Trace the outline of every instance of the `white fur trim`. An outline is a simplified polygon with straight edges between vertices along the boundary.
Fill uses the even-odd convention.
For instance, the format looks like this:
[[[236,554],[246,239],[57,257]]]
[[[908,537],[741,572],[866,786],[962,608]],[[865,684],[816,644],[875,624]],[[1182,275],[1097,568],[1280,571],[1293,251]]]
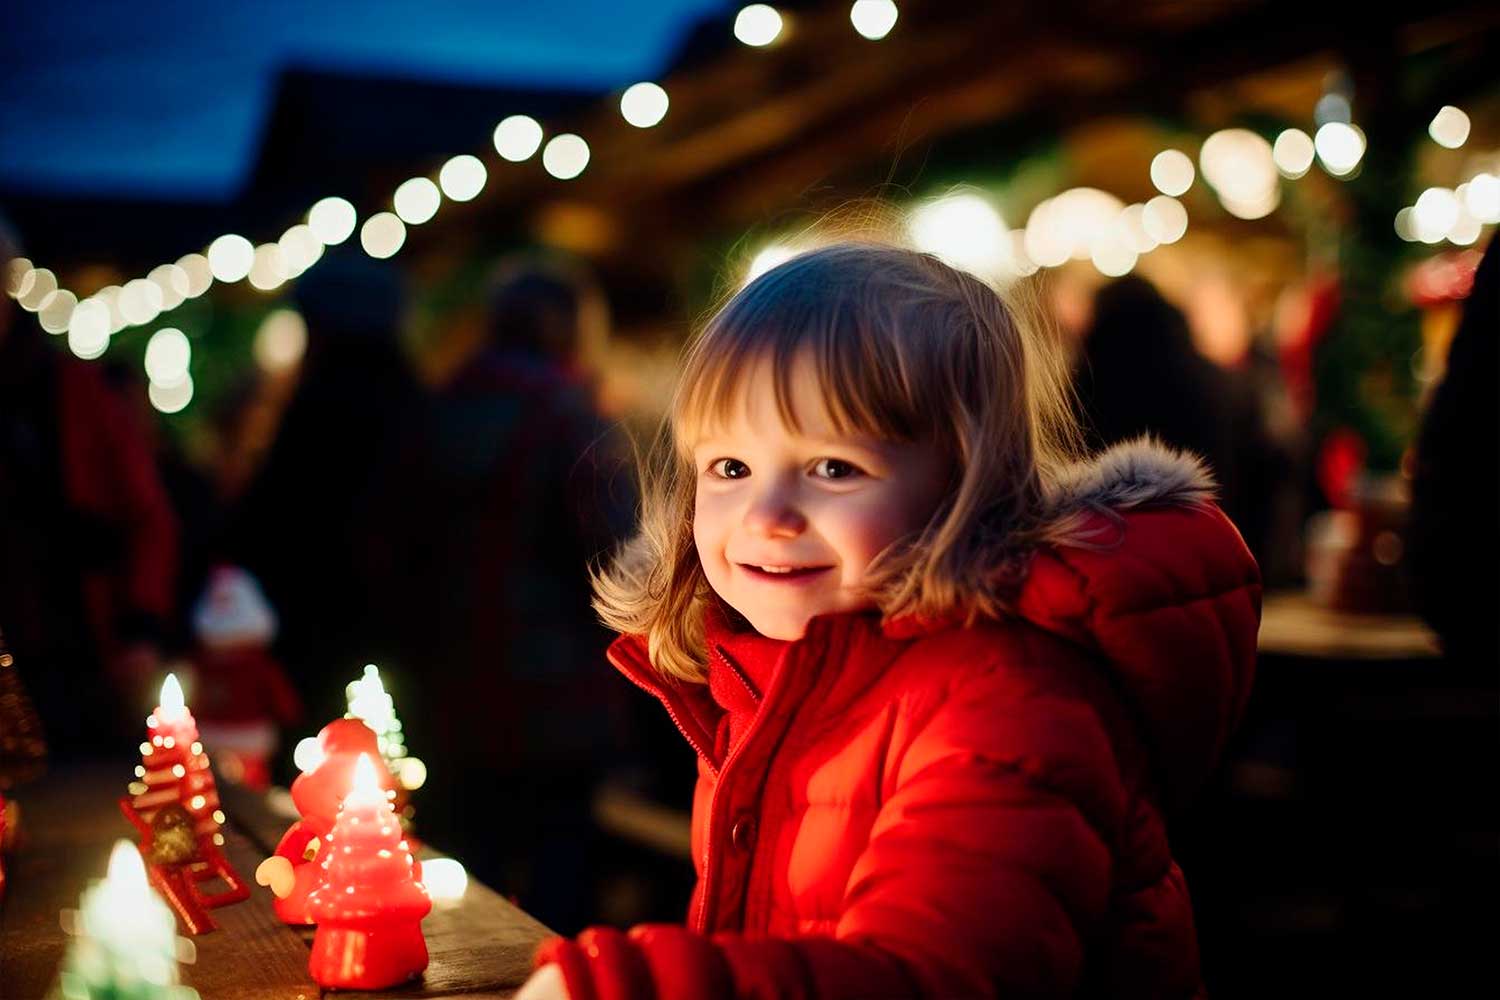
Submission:
[[[1201,505],[1215,500],[1218,486],[1203,460],[1190,452],[1173,449],[1148,435],[1118,443],[1086,461],[1075,464],[1064,473],[1048,503],[1054,515],[1060,517],[1086,509],[1106,508],[1120,510],[1151,504]]]

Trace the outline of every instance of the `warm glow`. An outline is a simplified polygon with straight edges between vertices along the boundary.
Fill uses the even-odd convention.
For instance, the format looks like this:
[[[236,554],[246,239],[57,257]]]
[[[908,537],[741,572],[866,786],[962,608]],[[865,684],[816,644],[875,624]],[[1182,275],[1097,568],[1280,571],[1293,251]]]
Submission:
[[[309,772],[317,769],[326,760],[326,755],[320,742],[317,737],[306,737],[298,742],[294,751],[294,764],[301,772]]]
[[[194,390],[194,383],[189,375],[179,383],[169,387],[164,387],[153,382],[148,387],[148,397],[154,408],[163,413],[170,414],[180,412],[191,402]]]
[[[622,115],[628,123],[639,128],[648,128],[654,126],[664,119],[669,107],[669,98],[665,90],[656,83],[648,82],[640,82],[629,87],[621,97],[620,106]]]
[[[1241,219],[1254,220],[1267,216],[1279,206],[1281,200],[1280,187],[1272,187],[1261,197],[1245,201],[1224,197],[1220,201],[1229,213]]]
[[[492,139],[495,148],[501,157],[512,162],[521,162],[535,154],[542,142],[543,132],[541,125],[534,119],[525,115],[512,115],[501,121],[495,128]]]
[[[34,268],[34,264],[26,257],[17,257],[9,263],[4,279],[6,293],[13,298],[18,298],[22,293],[23,282],[27,280]]]
[[[443,195],[457,202],[467,202],[476,197],[482,190],[487,180],[487,171],[481,159],[469,154],[461,154],[448,160],[441,169],[439,175],[439,184]]]
[[[1476,243],[1482,231],[1482,224],[1461,206],[1456,222],[1450,227],[1446,238],[1454,244],[1460,246],[1471,246]]]
[[[1500,222],[1500,178],[1488,173],[1479,173],[1467,183],[1464,197],[1465,207],[1474,218],[1483,223],[1493,223]]]
[[[1197,175],[1191,159],[1184,153],[1175,149],[1167,149],[1157,154],[1150,165],[1150,175],[1153,183],[1160,192],[1169,196],[1178,196],[1188,191]]]
[[[553,176],[561,180],[573,179],[582,173],[588,164],[590,153],[587,143],[579,136],[569,133],[565,133],[555,137],[547,143],[542,155],[544,168]]]
[[[153,269],[148,275],[148,279],[160,289],[162,294],[161,311],[167,312],[178,307],[187,298],[190,287],[187,273],[177,264],[163,264]]]
[[[368,754],[360,753],[354,769],[350,791],[344,801],[344,806],[368,807],[374,805],[385,805],[387,801],[384,790],[379,783],[374,763]]]
[[[1033,210],[1026,224],[1025,248],[1027,255],[1039,266],[1055,267],[1069,260],[1087,260],[1092,258],[1095,243],[1112,232],[1124,205],[1116,196],[1100,190],[1091,188],[1074,188],[1044,201]]]
[[[1213,134],[1203,143],[1199,159],[1204,178],[1215,190],[1227,208],[1237,216],[1248,206],[1262,206],[1271,200],[1280,182],[1271,144],[1258,134],[1246,129],[1226,129]]]
[[[1340,177],[1350,174],[1356,168],[1364,154],[1366,146],[1364,135],[1356,126],[1341,122],[1330,122],[1320,127],[1314,139],[1315,149],[1324,167],[1330,174]]]
[[[324,252],[324,245],[310,225],[299,223],[288,228],[277,243],[288,280],[297,278],[320,259]]]
[[[414,791],[422,787],[427,779],[428,773],[427,765],[421,759],[414,757],[405,757],[398,762],[400,780],[401,786],[409,791]]]
[[[307,223],[317,238],[325,245],[336,245],[346,241],[353,232],[357,222],[357,214],[353,205],[344,198],[333,196],[322,199],[313,205],[307,216]]]
[[[74,311],[68,327],[68,347],[75,356],[87,360],[101,356],[109,345],[111,332],[109,307],[96,299],[89,299],[80,304]]]
[[[1138,259],[1138,254],[1132,247],[1126,244],[1123,234],[1118,228],[1096,239],[1091,248],[1091,261],[1099,272],[1108,277],[1121,277],[1134,269]]]
[[[377,259],[389,258],[399,251],[406,238],[406,226],[394,213],[382,212],[368,218],[361,228],[360,237],[361,244],[366,253]]]
[[[1144,222],[1145,205],[1137,203],[1127,206],[1120,214],[1115,225],[1121,242],[1138,254],[1148,253],[1157,248],[1159,243],[1146,229]]]
[[[880,40],[887,36],[898,20],[899,12],[893,0],[855,0],[850,11],[850,19],[856,31],[862,36],[870,40]]]
[[[161,288],[155,283],[146,279],[134,279],[126,284],[121,291],[119,299],[119,308],[129,325],[143,325],[151,322],[162,312],[163,296]]]
[[[918,206],[911,214],[908,225],[914,243],[919,250],[933,254],[952,266],[988,279],[1000,276],[1009,272],[1011,243],[1009,229],[1002,217],[990,202],[976,194],[964,193],[942,197]]]
[[[252,265],[248,277],[249,283],[259,291],[272,291],[281,286],[289,277],[281,249],[278,244],[268,243],[255,248]]]
[[[1457,107],[1449,105],[1441,108],[1430,123],[1428,130],[1432,139],[1440,145],[1452,149],[1456,149],[1464,145],[1470,135],[1471,123],[1467,114]]]
[[[1404,241],[1411,242],[1418,240],[1416,228],[1414,209],[1408,206],[1403,208],[1396,214],[1394,226],[1399,237]]]
[[[18,302],[26,310],[36,312],[47,297],[57,290],[59,286],[55,274],[47,268],[34,268],[25,273],[19,280]]]
[[[760,250],[752,260],[747,270],[742,284],[747,285],[760,276],[801,253],[802,249],[789,244],[773,243]]]
[[[71,319],[77,305],[77,297],[68,289],[59,289],[46,298],[38,311],[39,324],[47,332],[53,334],[62,334],[69,329]]]
[[[433,901],[444,902],[460,900],[464,895],[467,887],[467,874],[462,864],[452,858],[434,858],[423,862],[422,871],[422,881]]]
[[[165,722],[177,721],[185,712],[185,701],[183,692],[179,682],[174,673],[168,673],[161,688],[159,706],[156,715]]]
[[[393,194],[393,205],[397,216],[408,225],[418,225],[426,222],[434,217],[441,203],[441,193],[437,185],[427,177],[414,177],[402,183]]]
[[[239,281],[248,276],[255,261],[255,248],[245,237],[235,234],[227,234],[215,239],[208,249],[207,258],[214,278],[220,282],[231,283]]]
[[[1165,196],[1157,196],[1146,203],[1142,216],[1142,223],[1146,233],[1160,244],[1169,244],[1177,242],[1186,233],[1188,226],[1188,216],[1185,208],[1179,200]]]
[[[734,36],[744,44],[756,47],[767,46],[777,39],[783,29],[783,20],[777,9],[765,4],[751,4],[741,9],[736,16],[733,28]]]
[[[137,893],[143,895],[149,891],[149,885],[144,864],[137,847],[129,841],[124,839],[115,841],[108,862],[107,877],[112,887],[123,892]]]
[[[1453,191],[1440,187],[1432,187],[1424,191],[1415,202],[1414,210],[1417,234],[1425,242],[1434,243],[1448,236],[1460,217],[1460,204]]]
[[[187,298],[195,298],[205,293],[211,286],[214,279],[212,269],[207,258],[200,254],[190,253],[179,259],[177,264],[187,276],[188,286],[185,294]]]
[[[283,308],[271,311],[260,324],[253,345],[253,354],[260,367],[269,373],[276,374],[290,370],[300,362],[305,352],[307,339],[306,323],[296,310]]]
[[[1273,158],[1277,168],[1282,175],[1290,179],[1297,179],[1305,175],[1311,167],[1315,157],[1315,147],[1312,138],[1299,129],[1292,128],[1285,130],[1278,135],[1273,147]]]
[[[188,377],[191,354],[191,344],[182,330],[168,327],[156,331],[149,340],[145,352],[144,367],[151,382],[165,388],[176,386]]]

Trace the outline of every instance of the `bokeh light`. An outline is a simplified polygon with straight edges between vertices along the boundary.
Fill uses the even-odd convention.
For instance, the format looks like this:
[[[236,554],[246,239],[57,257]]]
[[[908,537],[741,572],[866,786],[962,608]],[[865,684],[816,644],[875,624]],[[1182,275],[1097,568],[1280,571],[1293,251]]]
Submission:
[[[181,412],[192,400],[194,388],[193,380],[188,376],[175,385],[165,386],[152,382],[148,388],[148,397],[152,405],[159,411],[166,414]]]
[[[152,269],[147,278],[156,285],[162,292],[161,312],[168,312],[178,307],[188,297],[191,285],[187,272],[179,264],[164,264]]]
[[[487,181],[487,171],[483,163],[479,158],[469,154],[461,154],[450,159],[444,164],[439,173],[439,184],[443,195],[454,201],[465,202],[472,200],[481,192]]]
[[[248,276],[249,282],[253,287],[261,291],[271,291],[281,286],[288,278],[285,262],[279,244],[267,243],[255,248],[252,266]]]
[[[1471,123],[1467,114],[1456,106],[1447,105],[1440,109],[1429,124],[1428,132],[1432,139],[1440,145],[1452,149],[1456,149],[1464,145],[1470,135]]]
[[[1366,144],[1363,133],[1355,126],[1342,122],[1330,122],[1319,127],[1314,139],[1315,149],[1322,164],[1329,173],[1337,177],[1347,176],[1357,167],[1365,152]]]
[[[1478,173],[1467,183],[1464,198],[1465,206],[1469,213],[1482,223],[1490,224],[1500,222],[1500,177],[1487,173]]]
[[[319,240],[326,245],[337,245],[347,240],[354,230],[357,223],[357,214],[353,205],[345,199],[337,196],[330,196],[322,199],[313,205],[307,216],[307,223]]]
[[[13,298],[18,298],[22,293],[22,282],[34,269],[34,264],[30,259],[23,257],[17,257],[10,262],[3,278],[6,293]]]
[[[69,329],[72,316],[78,301],[74,293],[66,289],[58,289],[46,298],[38,311],[39,324],[49,334],[63,334]]]
[[[219,282],[230,283],[239,281],[248,276],[255,261],[255,249],[248,239],[237,234],[226,234],[215,239],[208,248],[207,257],[213,277]]]
[[[431,858],[422,862],[423,883],[432,899],[438,902],[451,902],[459,900],[464,896],[467,885],[467,874],[461,863],[451,858]]]
[[[553,138],[547,143],[542,155],[544,168],[553,176],[562,180],[574,179],[581,174],[588,164],[590,154],[588,145],[581,137],[570,133],[564,133]]]
[[[1199,161],[1204,178],[1215,190],[1224,206],[1233,214],[1243,217],[1261,217],[1254,214],[1270,204],[1274,207],[1279,179],[1271,144],[1262,136],[1247,129],[1236,129],[1216,131],[1204,143],[1200,152]]]
[[[1189,222],[1186,208],[1177,199],[1162,195],[1154,198],[1146,203],[1142,216],[1143,227],[1152,239],[1163,245],[1175,243],[1185,235]]]
[[[894,27],[899,17],[899,12],[893,0],[855,0],[850,10],[850,20],[857,33],[869,40],[880,40],[886,37]]]
[[[666,115],[670,102],[666,91],[654,82],[640,82],[629,87],[622,95],[620,105],[622,115],[629,124],[639,128],[648,128],[657,125]]]
[[[46,268],[31,268],[21,276],[19,280],[17,300],[22,307],[31,312],[37,311],[45,299],[58,289],[59,285],[54,272]]]
[[[76,356],[86,360],[100,357],[109,346],[111,333],[108,306],[96,300],[87,300],[74,309],[68,330],[68,348]]]
[[[148,341],[144,359],[144,368],[150,381],[165,388],[175,386],[188,377],[191,358],[191,345],[185,334],[179,329],[167,327],[155,332]]]
[[[437,185],[428,177],[414,177],[402,183],[396,190],[393,197],[393,204],[396,215],[407,225],[421,225],[434,217],[441,203],[441,193]]]
[[[126,284],[121,290],[119,298],[119,308],[128,325],[141,325],[152,322],[161,312],[163,297],[161,289],[153,282],[146,279],[134,279]]]
[[[288,280],[297,278],[320,259],[324,252],[324,245],[309,224],[296,224],[286,230],[277,244],[280,249],[284,270]]]
[[[935,255],[952,266],[988,279],[1009,275],[1011,260],[1011,243],[1009,227],[991,203],[975,193],[959,193],[938,198],[917,206],[910,215],[908,226],[913,242],[918,249]]]
[[[532,157],[540,147],[543,137],[543,129],[535,119],[525,115],[512,115],[502,120],[495,128],[492,139],[497,153],[503,158],[512,162],[520,162]]]
[[[380,212],[367,219],[360,230],[361,245],[367,254],[378,259],[389,258],[399,251],[406,238],[406,227],[399,217],[389,212]]]
[[[743,43],[755,47],[761,47],[771,44],[779,37],[783,28],[783,20],[777,9],[765,4],[752,4],[746,6],[739,11],[734,22],[733,31],[736,38]]]
[[[211,286],[214,279],[212,269],[207,258],[200,254],[190,253],[180,258],[177,263],[187,276],[188,281],[187,298],[195,298],[204,294]]]
[[[282,308],[269,312],[257,330],[252,349],[257,364],[266,372],[276,374],[287,372],[299,364],[305,353],[307,340],[307,329],[303,317],[294,309]]]
[[[1196,176],[1196,172],[1192,160],[1185,153],[1175,149],[1167,149],[1159,153],[1154,157],[1150,167],[1150,174],[1153,184],[1162,193],[1171,196],[1178,196],[1189,190]]]

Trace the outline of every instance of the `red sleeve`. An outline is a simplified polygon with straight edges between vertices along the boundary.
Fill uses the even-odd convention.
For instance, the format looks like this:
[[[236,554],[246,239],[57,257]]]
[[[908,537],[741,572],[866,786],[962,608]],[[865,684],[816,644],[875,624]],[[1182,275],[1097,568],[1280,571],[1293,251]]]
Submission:
[[[996,673],[954,691],[894,762],[894,787],[849,878],[841,917],[833,936],[779,939],[730,934],[705,937],[674,926],[643,925],[627,933],[595,928],[575,940],[553,939],[539,949],[535,963],[558,962],[573,1000],[697,1000],[717,997],[784,998],[1066,996],[1080,985],[1086,938],[1107,907],[1112,871],[1109,828],[1123,813],[1124,793],[1107,730],[1085,701],[1054,693],[1026,692],[1017,700],[1016,679]]]

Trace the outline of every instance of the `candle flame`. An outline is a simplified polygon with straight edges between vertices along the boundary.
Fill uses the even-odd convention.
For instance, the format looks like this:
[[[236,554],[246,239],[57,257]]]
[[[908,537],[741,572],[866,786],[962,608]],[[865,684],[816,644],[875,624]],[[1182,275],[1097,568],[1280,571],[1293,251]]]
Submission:
[[[174,673],[169,673],[164,682],[161,691],[158,713],[166,720],[173,721],[180,717],[185,709],[185,701],[181,687]]]
[[[130,841],[122,839],[116,841],[111,852],[108,864],[107,877],[110,882],[125,888],[139,888],[143,890],[147,887],[146,871],[138,849]]]
[[[346,803],[351,800],[361,804],[375,803],[385,804],[384,792],[378,781],[374,763],[368,754],[360,753],[354,768],[352,784]]]

